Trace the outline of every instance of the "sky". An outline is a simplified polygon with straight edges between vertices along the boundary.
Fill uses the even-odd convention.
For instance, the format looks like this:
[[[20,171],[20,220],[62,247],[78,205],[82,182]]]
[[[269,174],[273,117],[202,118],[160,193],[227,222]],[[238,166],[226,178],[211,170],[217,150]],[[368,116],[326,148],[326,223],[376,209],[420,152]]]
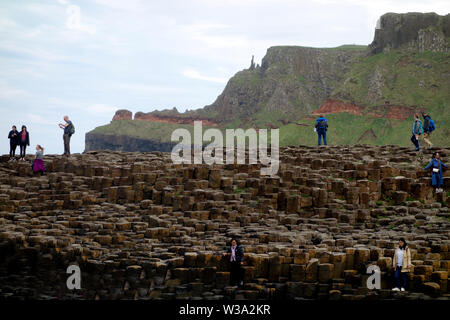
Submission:
[[[4,138],[0,144],[0,154],[9,153],[8,132],[13,124],[20,127],[25,123],[30,133],[31,147],[28,151],[34,153],[36,144],[41,144],[47,153],[63,153],[62,130],[57,126],[67,114],[77,128],[71,143],[71,153],[84,152],[85,133],[98,126],[108,124],[117,109],[147,112],[176,107],[180,112],[199,108],[211,104],[222,91],[230,77],[240,70],[248,68],[253,54],[256,63],[260,63],[269,47],[279,45],[293,45],[319,47],[334,47],[345,44],[371,44],[377,19],[386,12],[433,12],[444,14],[450,13],[450,2],[446,0],[426,1],[383,0],[371,1],[343,0],[167,0],[163,1],[145,0],[0,0],[0,127]]]

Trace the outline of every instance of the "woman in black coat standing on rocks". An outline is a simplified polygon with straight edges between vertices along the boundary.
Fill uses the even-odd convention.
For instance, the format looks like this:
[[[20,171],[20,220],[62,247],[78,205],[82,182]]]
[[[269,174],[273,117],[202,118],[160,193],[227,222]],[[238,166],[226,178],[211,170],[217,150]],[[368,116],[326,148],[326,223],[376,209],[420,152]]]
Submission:
[[[223,256],[229,257],[230,269],[230,284],[233,286],[243,286],[243,271],[242,267],[244,258],[244,252],[242,248],[238,243],[236,239],[233,238],[231,241],[231,244],[227,249]]]
[[[10,158],[11,160],[15,158],[15,151],[17,146],[19,142],[19,133],[15,125],[13,125],[11,130],[8,135],[8,139],[10,139]]]
[[[30,145],[29,133],[25,125],[23,125],[19,134],[19,138],[20,154],[20,160],[25,161],[26,147]]]

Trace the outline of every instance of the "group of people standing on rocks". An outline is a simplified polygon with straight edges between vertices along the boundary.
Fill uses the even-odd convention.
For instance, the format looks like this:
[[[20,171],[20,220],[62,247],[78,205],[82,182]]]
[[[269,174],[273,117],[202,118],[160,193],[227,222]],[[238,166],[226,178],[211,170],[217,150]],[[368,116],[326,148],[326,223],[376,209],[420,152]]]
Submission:
[[[25,156],[26,152],[26,147],[30,145],[29,133],[27,130],[27,126],[23,125],[20,132],[18,131],[16,126],[14,125],[13,125],[11,130],[8,135],[8,139],[10,139],[10,159],[15,159],[15,152],[18,145],[20,148],[20,154],[19,161],[24,161]]]
[[[422,134],[425,142],[430,149],[433,145],[430,139],[432,132],[436,129],[435,124],[431,117],[426,112],[422,112],[422,116],[424,120],[423,124],[418,113],[414,114],[414,119],[411,140],[415,146],[415,151],[420,151],[419,138]],[[440,159],[439,153],[435,152],[429,164],[423,169],[425,170],[432,169],[432,186],[436,188],[436,192],[443,192],[442,185],[443,187],[443,168],[448,168]],[[318,146],[320,146],[323,138],[323,145],[327,145],[326,133],[328,129],[328,120],[321,114],[316,120],[314,130],[318,136]]]
[[[418,113],[414,114],[414,119],[411,140],[415,147],[415,151],[420,151],[419,138],[423,134],[423,139],[430,149],[433,145],[430,139],[432,132],[436,129],[434,121],[426,112],[422,112],[423,124]],[[323,144],[327,146],[327,138],[326,136],[328,128],[328,120],[321,114],[316,120],[314,130],[318,136],[318,146],[321,146],[321,142],[323,139]]]
[[[8,139],[10,140],[10,150],[9,154],[10,158],[10,161],[16,160],[16,156],[15,154],[17,146],[21,147],[20,148],[20,152],[19,161],[25,161],[26,151],[26,147],[30,145],[30,135],[25,125],[22,125],[20,133],[16,127],[17,126],[13,125],[11,130],[8,135]],[[59,127],[64,130],[63,138],[64,144],[64,151],[63,156],[70,156],[70,139],[75,131],[73,123],[70,120],[68,116],[64,116],[65,123],[58,123]],[[44,156],[44,149],[39,143],[36,147],[36,152],[34,160],[32,162],[32,168],[34,173],[38,173],[42,174],[45,172],[45,168],[43,160]]]

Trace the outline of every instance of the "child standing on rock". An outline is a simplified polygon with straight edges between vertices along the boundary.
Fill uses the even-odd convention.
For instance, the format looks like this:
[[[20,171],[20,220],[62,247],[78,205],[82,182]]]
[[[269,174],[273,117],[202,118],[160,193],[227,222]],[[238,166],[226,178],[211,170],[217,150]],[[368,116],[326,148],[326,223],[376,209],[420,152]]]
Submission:
[[[443,192],[442,185],[443,187],[443,180],[442,167],[447,168],[448,168],[448,166],[442,163],[440,159],[439,160],[440,156],[438,152],[435,152],[432,159],[428,165],[423,169],[425,170],[429,170],[427,169],[432,168],[432,186],[436,188],[436,192]]]
[[[36,155],[32,165],[33,171],[35,173],[39,173],[43,174],[45,171],[46,170],[44,165],[43,158],[44,149],[41,145],[37,145],[36,148]]]

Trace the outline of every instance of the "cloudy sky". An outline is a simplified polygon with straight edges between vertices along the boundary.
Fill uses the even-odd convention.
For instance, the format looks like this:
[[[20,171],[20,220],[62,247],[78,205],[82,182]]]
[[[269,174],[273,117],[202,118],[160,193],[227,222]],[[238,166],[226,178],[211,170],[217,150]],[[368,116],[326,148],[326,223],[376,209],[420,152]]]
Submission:
[[[39,143],[46,147],[46,153],[63,153],[62,133],[57,125],[67,113],[75,124],[76,132],[72,139],[72,152],[83,152],[85,133],[100,125],[108,124],[117,109],[125,108],[134,112],[177,107],[179,111],[198,108],[211,104],[223,89],[228,79],[238,71],[249,67],[252,54],[259,64],[268,47],[276,45],[295,45],[321,47],[332,47],[344,44],[368,44],[372,41],[375,25],[379,16],[387,12],[434,12],[446,15],[450,10],[450,2],[446,0],[426,1],[381,0],[373,1],[341,0],[166,0],[162,1],[146,0],[0,0],[0,126],[3,136],[0,152],[7,153],[10,147],[6,136],[12,124],[19,126],[26,124],[30,132],[32,148]]]

